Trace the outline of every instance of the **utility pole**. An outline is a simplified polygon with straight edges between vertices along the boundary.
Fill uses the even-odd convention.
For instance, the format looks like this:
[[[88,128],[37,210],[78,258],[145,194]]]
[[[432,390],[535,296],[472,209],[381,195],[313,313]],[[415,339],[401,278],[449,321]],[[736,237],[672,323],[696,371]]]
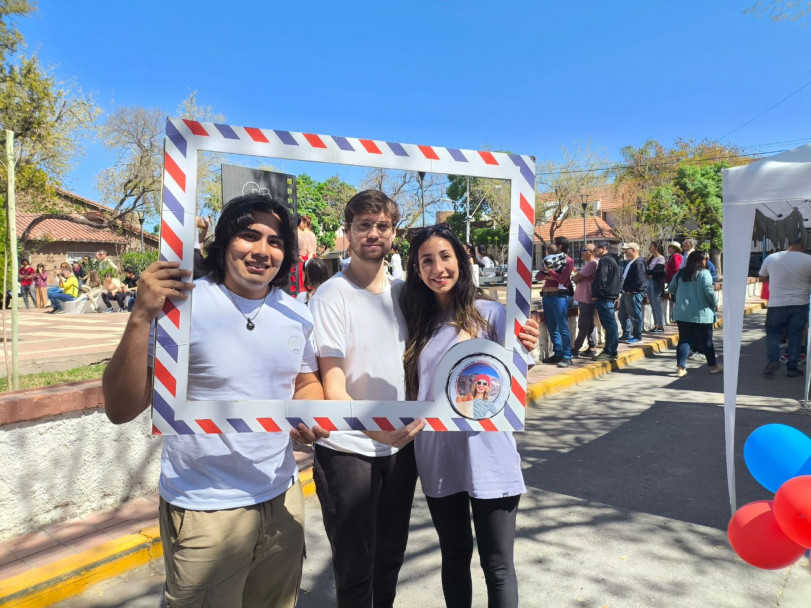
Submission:
[[[471,243],[470,238],[470,219],[471,221],[470,212],[470,178],[471,177],[467,176],[466,197],[466,213],[466,237],[465,244]]]
[[[12,296],[11,300],[12,306],[12,365],[11,390],[19,390],[20,385],[19,378],[18,335],[19,287],[19,265],[17,251],[16,220],[15,177],[14,142],[14,131],[6,130],[6,144],[7,194],[7,235],[11,260],[11,288]]]

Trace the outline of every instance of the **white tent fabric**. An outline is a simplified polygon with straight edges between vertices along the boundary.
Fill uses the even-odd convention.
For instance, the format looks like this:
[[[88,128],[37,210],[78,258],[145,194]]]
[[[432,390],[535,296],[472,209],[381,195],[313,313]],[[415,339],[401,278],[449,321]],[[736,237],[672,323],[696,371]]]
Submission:
[[[733,513],[736,509],[734,450],[735,414],[741,341],[751,243],[756,209],[770,218],[777,220],[790,215],[797,208],[806,220],[811,219],[811,145],[805,145],[790,151],[748,165],[723,170],[723,282],[724,316],[723,348],[724,352],[724,400],[726,465],[730,506]],[[806,226],[811,225],[811,221],[804,221]]]

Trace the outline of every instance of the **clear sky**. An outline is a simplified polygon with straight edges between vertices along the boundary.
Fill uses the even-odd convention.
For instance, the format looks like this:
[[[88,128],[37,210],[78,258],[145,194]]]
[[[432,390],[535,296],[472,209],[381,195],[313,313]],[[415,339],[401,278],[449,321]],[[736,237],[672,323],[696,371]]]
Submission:
[[[18,23],[29,48],[63,80],[72,79],[106,111],[122,106],[158,107],[171,116],[188,93],[198,90],[198,102],[222,113],[230,124],[463,148],[501,149],[553,160],[560,159],[560,147],[588,141],[609,159],[618,159],[620,147],[654,138],[667,145],[677,138],[720,138],[811,81],[811,26],[788,22],[776,23],[743,13],[755,0],[614,1],[550,2],[503,0],[499,2],[466,1],[354,2],[180,1],[39,0],[39,13]],[[811,141],[811,90],[809,86],[726,139],[754,151],[782,150]],[[91,144],[64,183],[67,189],[96,200],[95,175],[113,161],[98,144]]]

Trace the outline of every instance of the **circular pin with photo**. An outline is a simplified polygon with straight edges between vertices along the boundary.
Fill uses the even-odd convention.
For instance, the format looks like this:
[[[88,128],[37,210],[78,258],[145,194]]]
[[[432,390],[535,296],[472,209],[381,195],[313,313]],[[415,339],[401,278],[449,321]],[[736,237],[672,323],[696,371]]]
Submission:
[[[452,367],[446,387],[446,395],[454,411],[465,418],[476,420],[489,419],[499,414],[507,403],[511,378],[506,366],[496,357],[483,353],[474,353],[463,358]]]

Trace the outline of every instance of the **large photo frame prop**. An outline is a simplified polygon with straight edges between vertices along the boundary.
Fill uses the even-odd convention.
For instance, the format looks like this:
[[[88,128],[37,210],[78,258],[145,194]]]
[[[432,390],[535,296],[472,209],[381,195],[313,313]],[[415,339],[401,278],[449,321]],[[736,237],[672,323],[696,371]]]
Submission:
[[[505,345],[479,339],[459,343],[445,355],[436,374],[435,402],[391,401],[317,401],[277,400],[229,401],[187,401],[187,391],[192,299],[168,299],[156,322],[152,416],[154,434],[211,434],[241,432],[287,432],[301,422],[333,431],[362,430],[394,430],[418,418],[427,420],[426,431],[519,431],[524,429],[528,364],[527,352],[516,336],[530,315],[530,304],[534,219],[535,163],[530,156],[373,140],[227,125],[168,118],[166,128],[160,240],[160,260],[179,261],[182,269],[192,270],[198,153],[205,151],[281,159],[508,180],[511,188],[511,222],[509,234],[507,322]],[[457,390],[447,382],[477,361],[477,357],[494,371],[493,386],[500,386],[498,405],[479,404],[478,410],[486,413],[481,417],[461,415],[450,401]]]

